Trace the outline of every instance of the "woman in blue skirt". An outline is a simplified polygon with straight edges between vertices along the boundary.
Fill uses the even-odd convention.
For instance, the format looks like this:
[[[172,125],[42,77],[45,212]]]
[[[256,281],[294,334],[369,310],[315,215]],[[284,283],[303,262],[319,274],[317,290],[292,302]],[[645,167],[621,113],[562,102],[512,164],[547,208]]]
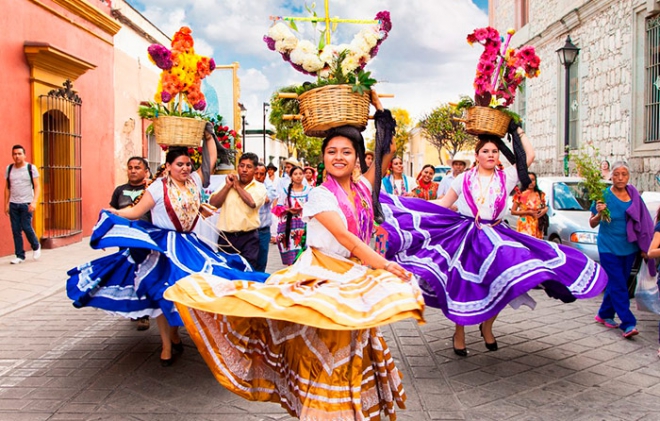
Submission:
[[[76,307],[95,307],[130,318],[147,316],[156,318],[162,342],[161,363],[165,367],[172,364],[172,351],[182,352],[183,347],[177,328],[183,324],[173,303],[162,298],[164,291],[180,279],[193,273],[211,273],[229,280],[242,279],[263,282],[268,275],[251,271],[249,264],[238,255],[217,254],[192,233],[200,217],[202,182],[202,168],[194,172],[187,148],[170,148],[166,158],[166,175],[154,181],[147,189],[143,197],[135,206],[119,210],[111,209],[102,212],[98,222],[94,229],[90,243],[93,248],[121,247],[117,253],[88,263],[71,270],[67,284],[67,294]],[[214,163],[217,155],[215,143],[207,130],[205,146],[209,148],[210,162]],[[151,210],[153,225],[136,219]]]

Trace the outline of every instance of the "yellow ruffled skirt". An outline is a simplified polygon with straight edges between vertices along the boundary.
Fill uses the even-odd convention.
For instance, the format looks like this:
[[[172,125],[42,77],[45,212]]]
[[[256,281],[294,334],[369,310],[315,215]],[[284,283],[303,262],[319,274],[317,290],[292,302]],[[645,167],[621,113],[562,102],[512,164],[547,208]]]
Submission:
[[[224,387],[249,400],[278,402],[292,415],[304,420],[379,420],[382,412],[392,420],[396,419],[394,404],[404,409],[405,396],[401,378],[378,326],[411,317],[423,323],[423,299],[416,283],[406,283],[386,271],[369,269],[350,260],[326,255],[309,248],[293,266],[275,273],[263,284],[244,281],[228,281],[209,275],[193,275],[179,281],[165,292],[165,298],[174,301],[190,334],[215,377]]]

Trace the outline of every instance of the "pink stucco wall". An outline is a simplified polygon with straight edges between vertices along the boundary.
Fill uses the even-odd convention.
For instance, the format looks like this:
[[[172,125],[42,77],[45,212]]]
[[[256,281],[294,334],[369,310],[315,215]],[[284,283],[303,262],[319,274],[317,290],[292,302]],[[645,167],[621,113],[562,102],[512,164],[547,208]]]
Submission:
[[[113,133],[114,121],[113,53],[112,37],[82,18],[67,11],[49,0],[38,0],[43,4],[65,15],[66,19],[58,17],[45,8],[27,0],[12,0],[11,13],[0,14],[0,27],[3,35],[0,39],[0,60],[3,70],[1,83],[4,99],[0,104],[0,111],[3,135],[0,139],[0,165],[4,169],[11,161],[11,145],[18,143],[25,145],[28,161],[33,159],[29,67],[23,51],[24,42],[40,42],[47,43],[71,55],[96,65],[95,69],[87,72],[74,82],[74,88],[82,99],[82,171],[83,235],[89,235],[97,219],[99,210],[108,204],[114,185],[114,161],[108,158],[114,155]],[[13,254],[13,246],[8,216],[0,220],[0,237],[8,240],[0,242],[0,256]],[[98,0],[88,1],[109,15],[109,6]],[[70,21],[77,22],[98,36],[72,25]]]

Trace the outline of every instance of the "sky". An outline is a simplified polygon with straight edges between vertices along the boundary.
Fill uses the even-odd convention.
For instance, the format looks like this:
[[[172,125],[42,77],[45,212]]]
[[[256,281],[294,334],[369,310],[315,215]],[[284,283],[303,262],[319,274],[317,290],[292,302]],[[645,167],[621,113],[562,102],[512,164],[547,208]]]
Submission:
[[[366,68],[379,83],[375,86],[378,92],[391,94],[395,97],[381,100],[385,108],[405,108],[415,121],[442,103],[458,100],[459,95],[472,95],[472,82],[481,48],[467,45],[466,36],[476,28],[487,26],[488,0],[330,0],[330,16],[351,19],[372,19],[381,10],[390,10],[393,26],[388,38],[380,47],[378,55],[367,64]],[[263,102],[268,102],[273,92],[281,87],[313,80],[310,76],[298,72],[277,53],[268,49],[262,39],[272,23],[270,16],[309,16],[304,7],[305,0],[128,0],[128,2],[170,37],[183,25],[192,28],[196,53],[213,57],[218,64],[240,63],[241,101],[247,109],[248,130],[262,128]],[[351,39],[363,26],[353,24],[340,24],[332,39],[332,44],[349,43]],[[302,23],[298,25],[300,39],[318,40],[310,23]],[[324,15],[323,1],[316,0],[316,10],[319,15]]]

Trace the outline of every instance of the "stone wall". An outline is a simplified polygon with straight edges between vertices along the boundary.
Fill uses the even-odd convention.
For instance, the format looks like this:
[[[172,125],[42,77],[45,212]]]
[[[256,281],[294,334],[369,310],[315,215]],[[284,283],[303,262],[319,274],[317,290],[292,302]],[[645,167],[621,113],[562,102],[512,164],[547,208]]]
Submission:
[[[563,170],[563,85],[564,71],[555,51],[564,45],[567,34],[580,49],[578,69],[579,85],[579,112],[578,145],[591,143],[599,149],[601,157],[610,161],[627,160],[632,168],[631,182],[641,190],[660,190],[653,177],[660,168],[660,144],[643,146],[643,109],[638,102],[644,88],[643,83],[634,83],[636,73],[644,72],[643,60],[635,60],[635,43],[644,38],[643,27],[637,26],[638,12],[645,12],[646,0],[599,0],[584,1],[550,0],[542,2],[530,1],[530,22],[518,31],[511,45],[533,44],[542,60],[540,77],[527,81],[527,130],[536,149],[538,159],[533,168],[541,175],[560,175]],[[490,17],[491,24],[502,32],[513,26],[515,18],[515,0],[495,0],[493,13]]]

